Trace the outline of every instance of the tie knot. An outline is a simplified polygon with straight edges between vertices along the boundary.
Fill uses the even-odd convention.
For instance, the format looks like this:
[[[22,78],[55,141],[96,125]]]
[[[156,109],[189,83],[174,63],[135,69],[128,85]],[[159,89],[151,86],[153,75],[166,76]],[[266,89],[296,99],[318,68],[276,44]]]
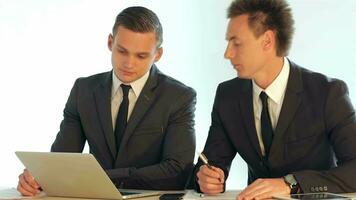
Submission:
[[[120,86],[121,86],[123,92],[123,96],[128,96],[128,93],[131,87],[130,85],[121,84]]]
[[[267,103],[267,98],[268,98],[267,94],[263,91],[262,91],[259,96],[263,104]]]

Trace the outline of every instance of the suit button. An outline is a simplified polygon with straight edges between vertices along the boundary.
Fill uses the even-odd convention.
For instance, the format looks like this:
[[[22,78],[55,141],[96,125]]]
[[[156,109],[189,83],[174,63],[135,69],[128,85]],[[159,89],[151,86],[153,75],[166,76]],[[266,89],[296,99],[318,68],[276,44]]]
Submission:
[[[326,186],[324,186],[324,190],[325,192],[328,191],[328,187]]]
[[[310,188],[311,193],[312,192],[316,191],[315,190],[313,186]]]

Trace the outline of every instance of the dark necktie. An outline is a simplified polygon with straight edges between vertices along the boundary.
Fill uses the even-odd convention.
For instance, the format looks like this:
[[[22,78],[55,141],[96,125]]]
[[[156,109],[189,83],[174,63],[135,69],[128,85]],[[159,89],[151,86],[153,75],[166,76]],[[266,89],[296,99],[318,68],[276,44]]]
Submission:
[[[124,133],[127,123],[128,108],[129,104],[128,94],[131,87],[130,85],[126,85],[122,84],[119,86],[121,86],[123,94],[123,98],[121,103],[119,109],[117,116],[115,128],[115,132],[116,142],[117,151],[119,151],[120,146]]]
[[[269,154],[269,153],[273,138],[273,130],[272,126],[268,109],[268,105],[267,101],[268,97],[265,92],[262,91],[260,94],[260,98],[262,102],[261,122],[261,132],[265,149],[265,157],[267,158]]]

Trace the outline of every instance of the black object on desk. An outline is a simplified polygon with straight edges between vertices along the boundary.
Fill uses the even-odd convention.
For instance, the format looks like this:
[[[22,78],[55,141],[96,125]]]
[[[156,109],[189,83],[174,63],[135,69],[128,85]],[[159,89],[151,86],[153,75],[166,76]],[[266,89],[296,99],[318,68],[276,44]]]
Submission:
[[[161,195],[159,199],[162,200],[179,200],[183,199],[183,197],[185,193],[173,193],[171,194],[165,194]]]

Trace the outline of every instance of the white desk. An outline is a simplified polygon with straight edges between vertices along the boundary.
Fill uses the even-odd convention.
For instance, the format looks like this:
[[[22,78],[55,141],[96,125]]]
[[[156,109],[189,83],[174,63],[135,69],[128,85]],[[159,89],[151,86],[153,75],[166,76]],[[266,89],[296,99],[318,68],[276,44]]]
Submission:
[[[31,199],[52,200],[95,200],[93,199],[76,198],[56,197],[46,197],[48,196],[34,198],[21,196],[17,191],[16,188],[6,188],[0,187],[0,199]],[[201,197],[196,193],[190,190],[186,192],[188,193],[187,194],[184,199],[189,200],[202,200],[206,199],[215,200],[235,200],[236,197],[239,191],[240,190],[232,190],[228,191],[223,194],[215,196],[204,196],[204,198]],[[159,200],[159,196],[151,196],[153,197],[148,197],[138,198],[136,199],[149,200]],[[355,199],[356,199],[356,193],[347,193],[349,194],[344,194]],[[166,191],[161,191],[164,192]]]

